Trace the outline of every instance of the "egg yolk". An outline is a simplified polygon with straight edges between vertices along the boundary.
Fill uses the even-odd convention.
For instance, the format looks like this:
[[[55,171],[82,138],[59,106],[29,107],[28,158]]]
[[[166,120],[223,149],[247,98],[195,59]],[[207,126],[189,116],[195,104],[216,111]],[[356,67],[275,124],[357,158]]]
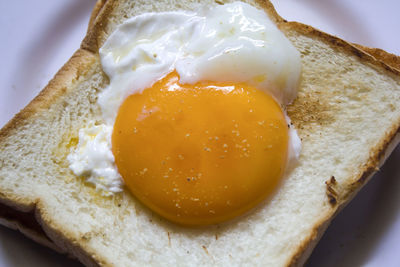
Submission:
[[[153,211],[173,222],[185,225],[204,225],[222,222],[244,213],[252,208],[274,192],[284,172],[287,161],[288,147],[288,126],[281,108],[273,98],[260,90],[243,83],[227,83],[205,82],[193,84],[180,84],[178,74],[174,71],[141,93],[130,95],[121,106],[115,122],[112,138],[112,147],[117,167],[128,189],[143,203]]]

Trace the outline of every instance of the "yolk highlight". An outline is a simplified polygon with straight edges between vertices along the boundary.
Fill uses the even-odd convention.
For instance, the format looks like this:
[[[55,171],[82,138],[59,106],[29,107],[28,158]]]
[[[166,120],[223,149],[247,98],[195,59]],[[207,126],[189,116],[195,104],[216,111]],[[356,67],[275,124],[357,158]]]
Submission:
[[[272,193],[279,183],[286,166],[288,150],[288,128],[282,109],[271,96],[257,89],[242,83],[225,83],[205,82],[194,84],[179,84],[179,75],[174,71],[140,94],[133,94],[126,99],[120,108],[114,127],[112,139],[112,148],[118,169],[130,191],[143,203],[152,210],[167,219],[183,225],[203,225],[221,222],[242,214],[255,206]]]

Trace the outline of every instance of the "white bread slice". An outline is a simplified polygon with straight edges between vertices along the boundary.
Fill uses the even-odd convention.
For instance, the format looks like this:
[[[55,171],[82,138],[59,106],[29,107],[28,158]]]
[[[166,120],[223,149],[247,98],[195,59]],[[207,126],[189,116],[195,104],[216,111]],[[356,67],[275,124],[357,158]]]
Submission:
[[[90,187],[72,175],[66,166],[65,158],[71,138],[76,136],[78,129],[90,118],[99,118],[98,110],[94,103],[96,92],[103,89],[107,83],[107,78],[102,74],[97,55],[98,47],[117,24],[130,15],[148,11],[183,8],[192,10],[194,3],[160,2],[153,4],[147,3],[127,8],[124,3],[109,1],[97,19],[94,30],[90,32],[82,47],[53,80],[44,92],[1,131],[0,182],[0,195],[2,203],[21,211],[34,211],[45,232],[52,241],[87,264],[117,265],[121,266],[137,263],[196,265],[240,265],[244,264],[277,266],[291,264],[301,264],[318,236],[338,209],[348,201],[373,172],[389,145],[397,143],[394,137],[398,130],[400,114],[397,104],[399,99],[399,73],[345,42],[296,23],[286,23],[275,14],[268,2],[264,7],[303,54],[303,79],[298,100],[289,109],[289,113],[298,129],[303,140],[303,148],[300,164],[285,182],[275,197],[248,215],[228,223],[203,229],[185,229],[172,225],[153,215],[134,200],[127,192],[110,199],[102,198]],[[332,174],[337,182],[326,185]]]

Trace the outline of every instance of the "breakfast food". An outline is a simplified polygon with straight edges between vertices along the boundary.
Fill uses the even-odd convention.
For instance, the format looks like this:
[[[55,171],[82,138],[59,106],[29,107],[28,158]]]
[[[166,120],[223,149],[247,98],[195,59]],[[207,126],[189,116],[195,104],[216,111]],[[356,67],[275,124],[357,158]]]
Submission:
[[[194,12],[177,12],[145,13],[130,19],[118,26],[100,49],[102,68],[110,79],[110,84],[99,96],[97,102],[101,109],[102,122],[89,122],[87,127],[80,129],[78,146],[68,157],[71,169],[76,175],[84,177],[107,195],[122,191],[122,179],[132,193],[155,212],[180,224],[200,225],[221,222],[246,212],[274,192],[286,170],[286,166],[299,156],[300,140],[283,110],[296,96],[301,68],[299,53],[276,27],[264,12],[244,3],[236,2],[209,8],[204,7]]]
[[[288,114],[302,139],[302,150],[298,164],[284,180],[272,197],[250,212],[232,221],[199,229],[180,227],[155,215],[134,199],[128,191],[105,197],[84,180],[73,174],[69,168],[68,156],[79,142],[78,133],[92,121],[103,122],[100,106],[96,104],[98,95],[110,84],[108,78],[103,72],[97,52],[109,35],[125,18],[149,11],[186,10],[197,10],[197,4],[184,2],[176,6],[161,2],[156,5],[127,6],[129,3],[111,1],[106,3],[82,47],[39,98],[38,98],[1,131],[1,189],[2,203],[16,210],[28,212],[34,210],[36,217],[48,238],[60,248],[72,254],[87,264],[115,265],[144,264],[184,264],[191,261],[194,265],[250,264],[283,265],[303,262],[313,243],[334,214],[362,185],[384,157],[382,152],[387,151],[397,142],[395,138],[399,124],[399,111],[396,105],[399,99],[398,72],[345,42],[296,23],[286,23],[276,15],[269,4],[251,3],[258,8],[264,9],[301,54],[303,69],[298,98],[288,108]]]

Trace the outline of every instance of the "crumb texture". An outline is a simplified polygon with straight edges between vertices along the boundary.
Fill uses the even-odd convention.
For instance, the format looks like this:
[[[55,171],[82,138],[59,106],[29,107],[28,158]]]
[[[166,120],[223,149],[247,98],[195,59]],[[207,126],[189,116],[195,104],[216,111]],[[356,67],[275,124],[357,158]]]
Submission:
[[[339,206],[346,202],[352,185],[359,180],[367,169],[377,166],[383,149],[398,130],[400,122],[400,78],[397,72],[389,70],[367,56],[361,57],[352,52],[350,45],[336,46],[324,35],[305,34],[301,25],[289,24],[282,29],[302,55],[302,79],[298,98],[288,108],[288,113],[302,140],[302,150],[298,164],[288,175],[276,194],[248,214],[227,223],[201,228],[183,228],[169,223],[153,214],[134,199],[127,191],[110,197],[102,197],[93,187],[71,173],[66,158],[71,149],[76,145],[79,129],[101,120],[99,108],[96,103],[97,95],[108,85],[108,79],[102,71],[98,55],[83,55],[66,65],[75,71],[63,72],[50,87],[52,93],[46,93],[42,96],[49,99],[32,106],[29,112],[19,119],[14,127],[7,127],[0,132],[0,201],[24,211],[32,211],[36,206],[36,216],[51,239],[60,247],[66,249],[88,265],[121,266],[284,266],[289,264],[316,235],[316,228],[331,217]],[[140,1],[108,1],[100,13],[97,27],[102,27],[98,34],[98,43],[102,43],[116,26],[131,16],[150,11],[181,10],[192,10],[198,6],[200,1]],[[249,1],[255,5],[261,7],[259,1]],[[213,1],[201,1],[207,4],[218,4]]]

